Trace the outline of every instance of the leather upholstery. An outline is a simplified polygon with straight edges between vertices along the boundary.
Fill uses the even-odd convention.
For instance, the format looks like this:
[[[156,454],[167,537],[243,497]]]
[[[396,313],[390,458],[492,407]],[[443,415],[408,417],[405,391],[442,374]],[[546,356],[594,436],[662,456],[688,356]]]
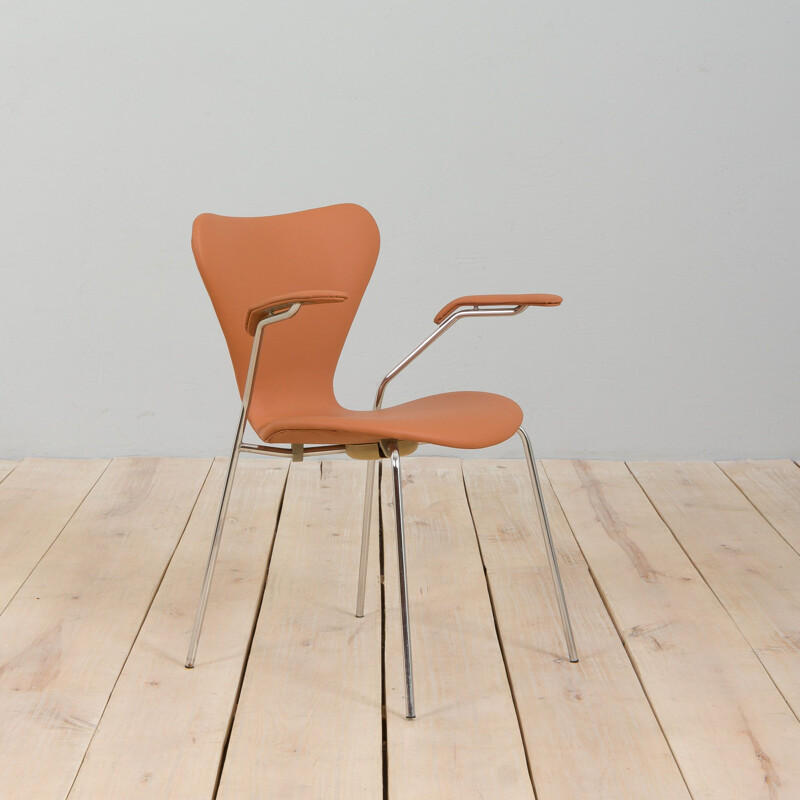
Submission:
[[[261,439],[269,443],[287,443],[299,441],[322,444],[348,444],[373,442],[382,439],[408,440],[459,448],[484,448],[504,441],[514,434],[522,423],[522,409],[513,401],[500,395],[490,393],[462,391],[429,396],[391,407],[367,411],[351,411],[340,407],[325,414],[276,418],[261,427],[254,428]]]
[[[456,298],[441,309],[434,318],[434,322],[439,325],[450,313],[460,307],[487,306],[557,306],[562,303],[562,299],[559,295],[547,294],[500,294],[496,295],[473,295]]]
[[[522,422],[522,410],[510,399],[486,392],[454,392],[435,395],[375,411],[352,411],[339,406],[333,391],[334,372],[346,337],[376,262],[379,249],[379,232],[371,215],[359,205],[344,204],[278,216],[243,218],[203,214],[194,221],[192,245],[197,264],[224,333],[241,395],[244,387],[255,325],[250,323],[269,303],[314,302],[325,303],[301,309],[294,317],[267,328],[263,340],[247,419],[264,442],[316,444],[357,444],[392,438],[462,448],[480,448],[496,444],[512,436]],[[543,298],[539,295],[499,296],[506,305],[509,297]],[[320,293],[319,286],[334,288]]]

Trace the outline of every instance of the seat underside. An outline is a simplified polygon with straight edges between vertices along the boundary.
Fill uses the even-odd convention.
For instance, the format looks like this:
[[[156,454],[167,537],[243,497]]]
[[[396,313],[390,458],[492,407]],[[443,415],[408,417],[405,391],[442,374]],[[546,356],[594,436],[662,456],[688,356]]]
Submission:
[[[278,418],[267,421],[250,420],[258,436],[266,443],[307,444],[355,444],[375,442],[384,439],[402,440],[433,444],[462,449],[485,448],[502,442],[513,436],[522,423],[523,415],[519,406],[511,399],[493,393],[464,391],[432,395],[394,406],[370,411],[354,411],[338,407],[330,413]]]

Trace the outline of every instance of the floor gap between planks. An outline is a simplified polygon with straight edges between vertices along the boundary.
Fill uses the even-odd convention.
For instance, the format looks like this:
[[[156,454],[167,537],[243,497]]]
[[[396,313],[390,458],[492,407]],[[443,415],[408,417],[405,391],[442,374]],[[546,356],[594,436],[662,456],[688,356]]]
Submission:
[[[335,461],[290,465],[267,459],[243,459],[229,510],[196,669],[182,667],[226,468],[225,459],[26,460],[0,464],[0,797],[89,800],[97,797],[226,800],[254,797],[477,798],[564,800],[587,797],[620,800],[796,800],[800,793],[800,468],[793,462],[543,462],[543,486],[581,661],[569,664],[525,462],[403,458],[411,616],[418,719],[405,721],[391,480],[386,470],[376,476],[365,618],[354,617],[365,471],[363,462]]]

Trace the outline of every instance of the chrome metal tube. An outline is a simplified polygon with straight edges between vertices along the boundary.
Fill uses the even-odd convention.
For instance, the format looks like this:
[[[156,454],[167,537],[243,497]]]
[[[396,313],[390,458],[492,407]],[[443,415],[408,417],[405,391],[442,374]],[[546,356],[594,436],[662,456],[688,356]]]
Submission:
[[[401,619],[402,623],[404,667],[406,702],[406,718],[411,719],[415,717],[415,708],[410,628],[407,579],[406,574],[406,556],[404,522],[402,491],[402,478],[400,460],[396,442],[390,442],[389,447],[393,481],[399,582]]]
[[[374,486],[374,480],[376,460],[369,460],[367,464],[362,526],[358,584],[356,611],[355,615],[358,619],[364,616],[364,611],[368,558]]]
[[[478,305],[471,308],[455,310],[449,314],[429,336],[413,350],[384,377],[378,388],[373,407],[376,410],[381,408],[386,388],[391,381],[458,320],[466,317],[487,316],[505,316],[519,314],[527,307],[518,306],[482,308]],[[365,490],[364,513],[362,525],[361,551],[356,612],[357,617],[363,617],[364,600],[366,581],[374,475],[374,462],[370,461],[367,469]]]
[[[570,662],[578,662],[578,657],[564,592],[545,504],[530,438],[521,426],[517,432],[522,441],[531,481],[534,491],[535,499],[549,564],[556,592],[556,596],[565,636]]]
[[[313,445],[311,446],[303,446],[303,456],[326,455],[344,453],[346,452],[346,447],[342,445]]]
[[[205,572],[185,666],[190,669],[194,667],[198,646],[223,530],[226,514],[242,444],[252,392],[253,382],[264,328],[268,325],[293,317],[301,307],[301,303],[295,303],[288,310],[269,316],[260,322],[255,333],[242,400],[242,406],[236,434],[228,466],[225,483],[217,517],[212,545]]]
[[[232,488],[239,455],[239,447],[243,435],[246,422],[246,408],[243,404],[237,432],[228,466],[225,483],[216,521],[215,530],[205,572],[185,666],[193,669],[195,660],[217,558],[226,514]]]
[[[292,458],[293,454],[291,449],[266,445],[257,445],[244,443],[240,445],[240,452],[244,452],[253,454]],[[303,447],[303,456],[324,455],[342,453],[346,452],[344,446],[334,445],[322,445],[318,446]]]
[[[462,318],[484,316],[505,316],[518,314],[525,310],[526,306],[493,307],[484,308],[477,306],[470,309],[457,310],[448,315],[431,334],[390,371],[382,380],[377,391],[374,406],[375,410],[381,407],[385,391],[390,381],[395,377],[412,362],[437,339],[457,321]]]

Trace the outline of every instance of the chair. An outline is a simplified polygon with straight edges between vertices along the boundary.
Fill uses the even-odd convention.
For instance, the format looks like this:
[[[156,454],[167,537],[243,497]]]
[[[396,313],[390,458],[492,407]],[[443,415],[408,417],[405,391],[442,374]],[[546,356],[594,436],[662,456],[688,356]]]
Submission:
[[[356,607],[356,616],[363,616],[375,459],[389,458],[394,491],[404,652],[406,717],[415,717],[400,459],[422,442],[458,448],[484,448],[519,434],[526,457],[571,662],[578,660],[536,465],[529,437],[521,426],[523,415],[519,405],[506,397],[484,392],[450,392],[384,408],[382,403],[387,384],[457,321],[465,318],[516,315],[530,306],[558,306],[562,298],[546,294],[469,296],[450,301],[434,318],[437,329],[382,379],[371,411],[351,411],[337,404],[333,390],[334,373],[345,339],[377,260],[380,234],[371,215],[359,205],[343,204],[271,217],[238,218],[204,214],[194,220],[192,250],[227,341],[242,401],[240,414],[185,667],[193,668],[239,454],[243,452],[294,458],[343,452],[368,460]],[[262,443],[242,443],[248,420]]]

